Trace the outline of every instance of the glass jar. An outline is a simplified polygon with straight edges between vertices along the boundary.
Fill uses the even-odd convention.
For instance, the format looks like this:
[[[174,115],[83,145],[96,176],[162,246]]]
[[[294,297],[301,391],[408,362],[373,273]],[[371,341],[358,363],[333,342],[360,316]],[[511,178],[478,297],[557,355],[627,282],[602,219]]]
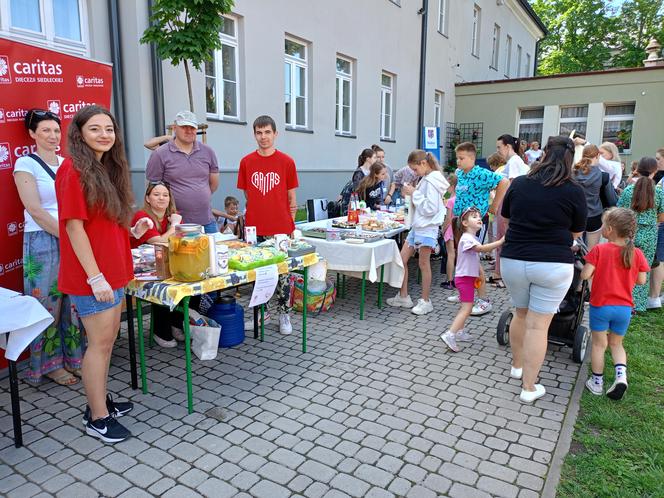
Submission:
[[[203,232],[203,226],[195,224],[182,224],[176,225],[174,235],[169,237],[169,267],[173,279],[185,282],[194,282],[207,278],[210,260],[209,255],[209,239]]]

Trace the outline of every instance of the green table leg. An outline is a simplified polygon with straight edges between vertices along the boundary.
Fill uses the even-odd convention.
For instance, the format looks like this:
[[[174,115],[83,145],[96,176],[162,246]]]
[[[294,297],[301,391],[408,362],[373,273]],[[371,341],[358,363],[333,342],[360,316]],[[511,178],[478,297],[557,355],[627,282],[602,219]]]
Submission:
[[[366,280],[366,272],[365,270],[362,274],[361,291],[360,312],[360,320],[364,320],[364,308],[365,302]]]
[[[346,297],[346,274],[342,275],[342,280],[341,297],[344,298]]]
[[[141,375],[141,384],[143,395],[148,393],[147,379],[145,355],[144,334],[143,322],[142,303],[140,299],[136,298],[137,307],[136,311],[138,336],[139,340],[139,352]]]
[[[150,348],[154,347],[155,343],[154,338],[154,310],[157,305],[153,304],[151,305],[150,318],[150,330],[149,341],[148,343]]]
[[[190,329],[189,316],[189,297],[185,297],[182,301],[184,319],[183,317],[183,326],[185,338],[185,350],[186,370],[187,390],[188,412],[189,414],[193,413],[193,393],[192,378],[191,355]]]
[[[302,352],[306,354],[307,346],[307,313],[308,291],[308,267],[304,267],[303,274],[303,301],[302,324]]]
[[[384,278],[384,265],[381,266],[380,276],[380,280],[378,290],[378,302],[377,304],[379,309],[382,308],[382,297]]]
[[[260,341],[263,342],[264,340],[265,325],[264,320],[265,305],[261,303],[260,308]]]

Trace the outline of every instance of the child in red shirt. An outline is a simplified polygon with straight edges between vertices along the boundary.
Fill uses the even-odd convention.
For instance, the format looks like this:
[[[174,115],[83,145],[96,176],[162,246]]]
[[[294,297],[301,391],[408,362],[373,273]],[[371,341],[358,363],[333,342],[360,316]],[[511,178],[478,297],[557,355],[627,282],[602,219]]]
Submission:
[[[581,274],[582,279],[593,279],[590,301],[589,319],[592,332],[592,350],[591,357],[592,377],[585,383],[588,390],[595,395],[603,395],[604,357],[607,345],[610,347],[616,373],[614,382],[606,393],[609,398],[616,400],[621,399],[628,387],[626,371],[626,354],[622,343],[630,322],[633,307],[632,290],[636,284],[643,285],[646,281],[646,276],[650,268],[641,250],[634,247],[634,238],[637,224],[635,215],[631,210],[624,208],[614,208],[604,212],[603,219],[602,234],[609,242],[595,246],[586,257],[586,263]]]

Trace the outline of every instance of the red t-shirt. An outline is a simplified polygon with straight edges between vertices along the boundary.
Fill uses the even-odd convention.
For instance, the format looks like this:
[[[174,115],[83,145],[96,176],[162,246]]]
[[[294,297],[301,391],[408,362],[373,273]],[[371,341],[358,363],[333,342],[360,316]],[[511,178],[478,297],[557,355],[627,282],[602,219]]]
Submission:
[[[237,188],[245,191],[247,200],[245,226],[256,226],[258,236],[269,236],[280,233],[289,234],[294,230],[294,224],[289,205],[287,191],[298,187],[298,181],[295,163],[291,157],[275,149],[273,154],[266,157],[261,155],[256,151],[244,157],[240,163],[238,177]]]
[[[128,230],[111,219],[98,209],[88,209],[80,179],[80,174],[74,167],[71,159],[67,157],[58,170],[55,183],[58,206],[60,245],[60,265],[58,277],[58,289],[63,293],[77,295],[92,295],[92,289],[86,282],[87,276],[73,249],[65,227],[67,219],[82,219],[97,265],[113,289],[123,288],[133,277],[133,269]]]
[[[622,265],[621,246],[611,243],[603,243],[594,247],[586,257],[586,262],[596,267],[593,277],[590,304],[594,306],[603,306],[607,305],[618,306],[628,306],[633,307],[632,292],[639,273],[649,271],[649,265],[645,257],[640,249],[635,248],[632,266],[629,270]]]
[[[165,215],[161,222],[161,226],[155,226],[152,228],[147,230],[141,238],[137,239],[130,235],[130,244],[132,249],[147,243],[148,240],[154,237],[159,237],[168,230],[168,219]],[[135,213],[130,226],[134,226],[138,220],[145,217],[152,219],[145,211],[140,210]]]

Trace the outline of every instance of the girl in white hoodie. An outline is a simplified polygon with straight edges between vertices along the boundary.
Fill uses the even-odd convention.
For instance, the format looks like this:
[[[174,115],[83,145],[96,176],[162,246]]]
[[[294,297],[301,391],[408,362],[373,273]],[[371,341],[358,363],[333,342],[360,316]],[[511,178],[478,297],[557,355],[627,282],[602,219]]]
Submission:
[[[419,315],[424,315],[434,310],[429,297],[432,277],[430,262],[430,254],[437,244],[438,230],[445,218],[446,210],[443,197],[449,185],[444,177],[434,156],[430,153],[420,150],[415,150],[408,155],[408,164],[421,179],[417,185],[404,184],[401,190],[403,196],[412,196],[411,207],[414,211],[411,229],[403,246],[401,254],[405,272],[402,286],[399,293],[386,301],[390,306],[411,308],[412,313]],[[419,249],[419,266],[422,277],[422,297],[414,307],[408,292],[408,261]]]

